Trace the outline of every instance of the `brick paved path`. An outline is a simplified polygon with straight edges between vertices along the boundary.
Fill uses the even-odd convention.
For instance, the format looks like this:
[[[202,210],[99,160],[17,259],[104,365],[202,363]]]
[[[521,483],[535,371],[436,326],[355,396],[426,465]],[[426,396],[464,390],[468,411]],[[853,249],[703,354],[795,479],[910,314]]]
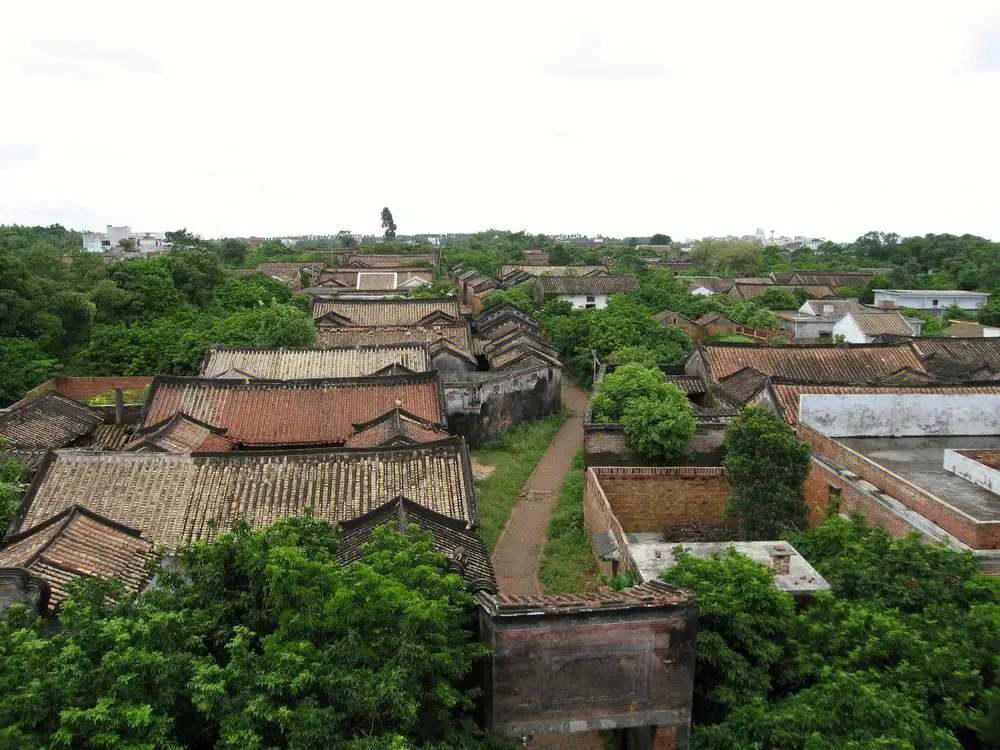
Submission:
[[[535,595],[544,593],[538,575],[542,552],[547,540],[547,525],[558,499],[560,489],[566,474],[570,470],[573,456],[583,443],[582,415],[588,400],[588,394],[575,386],[563,385],[561,399],[571,414],[556,434],[523,488],[520,501],[514,508],[494,550],[492,558],[500,591],[523,595]]]

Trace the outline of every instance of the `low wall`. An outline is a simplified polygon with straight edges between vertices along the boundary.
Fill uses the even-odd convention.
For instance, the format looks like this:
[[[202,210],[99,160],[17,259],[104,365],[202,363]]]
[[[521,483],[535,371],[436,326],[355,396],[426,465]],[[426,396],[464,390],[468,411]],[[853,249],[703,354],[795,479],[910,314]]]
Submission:
[[[588,406],[584,421],[584,462],[587,467],[596,466],[720,466],[724,452],[723,448],[725,424],[698,424],[694,435],[688,444],[685,453],[673,459],[650,458],[630,448],[622,425],[613,423],[595,423],[591,421],[591,411]]]
[[[501,434],[513,424],[560,411],[561,405],[561,368],[544,366],[524,369],[491,373],[470,373],[459,376],[441,376],[449,433],[461,435],[471,447],[476,447]]]
[[[857,452],[800,422],[795,428],[798,438],[810,444],[816,456],[826,460],[863,480],[901,506],[900,510],[911,511],[973,549],[1000,549],[1000,522],[990,521],[981,522],[947,503],[947,498],[937,498]],[[818,479],[812,475],[806,489],[806,499],[817,513],[825,513],[828,504],[829,488],[817,485]],[[873,521],[897,533],[903,526],[889,518],[882,518],[883,510],[871,509]],[[870,502],[853,499],[858,511],[866,514]],[[827,484],[845,492],[846,481],[839,478]],[[908,529],[920,530],[918,519],[903,522]]]
[[[943,456],[943,469],[995,494],[1000,495],[1000,471],[977,460],[977,456],[985,454],[996,455],[996,451],[968,450],[959,450],[945,449]]]
[[[49,391],[54,390],[76,400],[84,401],[118,387],[128,390],[141,390],[147,387],[152,381],[152,376],[103,376],[101,377],[61,377],[53,378],[28,391],[22,399],[12,406],[16,406],[28,401],[36,396]]]
[[[804,394],[800,396],[799,421],[808,424],[821,433],[831,436],[924,436],[947,435],[1000,435],[1000,395],[978,394],[887,394]]]

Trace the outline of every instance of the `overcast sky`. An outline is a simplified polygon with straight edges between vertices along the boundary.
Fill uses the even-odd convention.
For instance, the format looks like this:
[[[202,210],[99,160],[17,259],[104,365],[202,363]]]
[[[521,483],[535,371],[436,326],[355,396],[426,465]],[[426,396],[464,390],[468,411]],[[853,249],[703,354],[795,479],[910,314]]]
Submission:
[[[63,224],[78,229],[102,229],[108,222],[156,232],[184,226],[205,236],[378,232],[381,207],[390,206],[401,233],[473,231],[491,227],[620,236],[666,232],[677,238],[768,230],[849,240],[871,229],[910,234],[966,231],[1000,240],[1000,3],[914,2],[656,3],[272,3],[270,12],[249,2],[226,4],[199,3],[5,3],[0,26],[0,223]]]

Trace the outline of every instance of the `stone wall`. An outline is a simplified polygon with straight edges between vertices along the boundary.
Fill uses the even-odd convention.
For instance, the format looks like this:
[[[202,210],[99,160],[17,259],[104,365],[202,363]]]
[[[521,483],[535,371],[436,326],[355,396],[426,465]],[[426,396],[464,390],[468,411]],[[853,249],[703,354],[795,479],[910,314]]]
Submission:
[[[470,446],[477,447],[500,434],[513,425],[526,420],[558,412],[561,407],[561,368],[549,366],[538,366],[508,371],[467,373],[463,375],[441,374],[449,433],[463,436]]]

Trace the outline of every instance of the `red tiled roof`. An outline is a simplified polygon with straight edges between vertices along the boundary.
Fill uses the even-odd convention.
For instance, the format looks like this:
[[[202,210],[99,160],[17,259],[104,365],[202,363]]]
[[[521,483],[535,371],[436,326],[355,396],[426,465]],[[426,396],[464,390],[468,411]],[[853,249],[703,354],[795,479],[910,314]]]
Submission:
[[[754,345],[740,344],[715,344],[699,345],[691,355],[703,357],[710,379],[718,381],[745,367],[751,367],[765,375],[825,382],[862,382],[894,373],[906,366],[922,372],[926,369],[908,343],[894,344],[808,346]]]
[[[7,546],[0,550],[0,568],[20,568],[47,584],[50,594],[48,609],[54,611],[66,596],[65,583],[80,576],[120,579],[128,592],[137,592],[149,578],[145,565],[154,554],[154,545],[140,536],[139,532],[97,515],[79,505],[73,505],[37,525],[9,538]]]
[[[226,438],[248,447],[310,446],[341,444],[354,433],[353,425],[371,420],[393,409],[399,402],[404,409],[429,422],[440,425],[443,420],[442,392],[436,371],[409,375],[345,379],[290,381],[240,381],[156,376],[142,415],[141,426],[148,427],[181,412],[205,423],[227,429]]]
[[[792,424],[797,423],[799,402],[799,397],[804,394],[935,394],[968,395],[972,394],[995,395],[1000,394],[1000,384],[952,385],[948,384],[928,386],[912,385],[877,385],[807,384],[784,383],[777,381],[771,383],[784,411],[785,419]]]
[[[368,448],[377,446],[409,444],[430,442],[447,438],[448,434],[435,425],[420,419],[398,407],[384,415],[368,422],[355,425],[356,432],[344,442],[345,447],[354,448]]]
[[[218,428],[192,418],[182,412],[178,412],[164,420],[139,430],[127,446],[125,450],[153,450],[176,453],[207,452],[223,452],[232,449],[233,442],[224,436],[225,428]]]

